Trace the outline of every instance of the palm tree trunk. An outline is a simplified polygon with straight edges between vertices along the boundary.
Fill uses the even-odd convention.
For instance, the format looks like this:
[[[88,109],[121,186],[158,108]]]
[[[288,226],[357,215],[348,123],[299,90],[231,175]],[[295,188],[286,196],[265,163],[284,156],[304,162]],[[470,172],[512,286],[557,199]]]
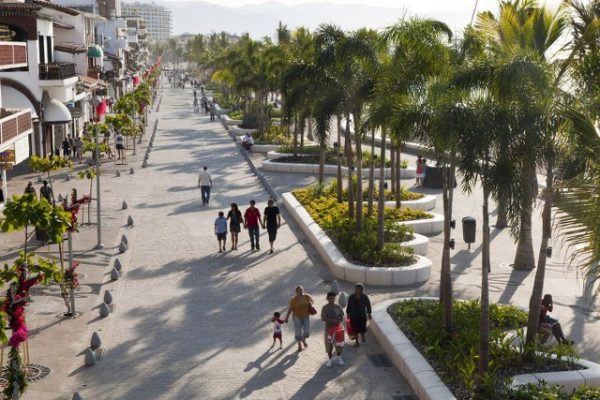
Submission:
[[[341,119],[338,115],[337,120],[337,139],[338,147],[336,150],[337,154],[337,199],[338,203],[343,203],[343,184],[342,167],[341,138]]]
[[[502,200],[498,202],[497,209],[497,217],[495,225],[496,230],[497,229],[502,229],[507,227],[507,225],[508,217],[507,219],[508,213],[507,206],[505,201]]]
[[[309,118],[307,122],[307,126],[308,130],[307,135],[308,140],[313,141],[314,141],[313,128],[312,120]]]
[[[392,142],[390,149],[391,174],[390,178],[391,182],[391,190],[392,194],[396,194],[396,171],[395,164],[396,166],[395,153],[395,148],[393,143]]]
[[[304,146],[304,136],[305,126],[306,120],[304,116],[301,116],[300,123],[300,147],[303,148]]]
[[[395,153],[396,159],[395,165],[396,171],[395,176],[396,182],[395,186],[396,186],[395,198],[396,204],[396,208],[401,208],[401,197],[402,193],[401,178],[401,145],[399,145],[396,154]]]
[[[325,159],[326,147],[323,141],[320,145],[319,169],[318,177],[318,181],[319,185],[322,185],[324,180],[324,169]]]
[[[345,150],[347,162],[348,178],[348,214],[349,218],[353,219],[355,215],[354,214],[354,195],[353,170],[352,172],[353,164],[352,147],[351,143],[350,126],[349,116],[350,115],[346,114],[346,127],[344,135],[345,135]]]
[[[381,155],[381,163],[379,173],[379,183],[377,224],[377,249],[380,250],[383,248],[384,242],[384,221],[385,199],[385,190],[384,186],[385,178],[385,147],[383,147]],[[384,127],[382,130],[382,140],[385,144],[386,136],[386,130]]]
[[[372,129],[371,134],[371,162],[369,171],[368,190],[368,210],[367,212],[368,216],[373,216],[374,188],[375,163],[375,131],[376,130]]]
[[[356,190],[356,231],[359,232],[363,229],[363,197],[362,166],[362,133],[359,133],[361,128],[360,121],[360,114],[354,114],[355,128],[355,136],[356,158],[357,189]]]
[[[482,280],[480,305],[479,340],[479,354],[478,377],[479,384],[483,383],[483,375],[488,371],[490,352],[490,321],[489,298],[489,284],[488,279],[490,268],[490,245],[489,222],[489,192],[488,185],[485,178],[482,179],[483,189],[483,218],[482,259]]]
[[[546,174],[546,188],[543,192],[544,206],[542,213],[542,238],[538,258],[538,263],[531,296],[529,306],[528,324],[526,338],[526,343],[531,344],[535,343],[540,312],[540,303],[543,295],[545,272],[547,256],[547,251],[552,232],[552,225],[551,214],[553,202],[553,161],[551,157],[548,162]],[[530,357],[534,354],[530,353],[525,356]],[[527,348],[534,350],[533,345]]]
[[[515,255],[514,264],[514,269],[525,270],[532,270],[535,266],[535,260],[532,237],[532,220],[533,206],[532,202],[533,194],[533,189],[532,178],[536,176],[535,171],[535,167],[532,166],[528,168],[530,174],[526,174],[523,186],[524,191],[523,196],[527,199],[520,218],[520,223],[521,225],[519,233],[517,250]]]
[[[294,158],[296,158],[298,153],[298,128],[297,119],[295,119],[293,129],[294,129],[293,146],[293,154]]]
[[[444,323],[446,332],[450,337],[454,331],[454,326],[452,304],[452,290],[451,273],[450,250],[449,243],[451,234],[450,219],[449,181],[448,174],[442,173],[443,193],[444,227],[444,235],[440,284],[440,303],[444,310]]]

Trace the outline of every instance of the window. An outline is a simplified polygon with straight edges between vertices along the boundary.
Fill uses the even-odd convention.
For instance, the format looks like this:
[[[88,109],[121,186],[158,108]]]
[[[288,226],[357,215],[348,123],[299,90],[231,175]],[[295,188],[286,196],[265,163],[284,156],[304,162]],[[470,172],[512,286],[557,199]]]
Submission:
[[[38,35],[38,43],[39,59],[39,63],[41,64],[45,64],[46,62],[45,43],[44,36],[40,35]]]
[[[52,63],[53,61],[53,50],[52,39],[54,39],[50,36],[47,36],[46,39],[47,43],[46,47],[48,59],[48,63]]]

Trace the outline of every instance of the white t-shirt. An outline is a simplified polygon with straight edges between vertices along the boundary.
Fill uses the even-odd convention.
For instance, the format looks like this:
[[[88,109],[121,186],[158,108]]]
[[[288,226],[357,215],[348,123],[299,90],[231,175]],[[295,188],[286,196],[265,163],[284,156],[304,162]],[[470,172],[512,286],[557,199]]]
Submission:
[[[210,186],[211,184],[211,176],[208,170],[201,170],[199,180],[200,185],[203,186]]]
[[[254,144],[254,140],[253,140],[252,136],[247,135],[243,137],[242,141],[243,143],[252,144],[252,145]]]
[[[280,319],[276,319],[273,321],[273,325],[274,333],[281,333],[282,331],[282,323]]]

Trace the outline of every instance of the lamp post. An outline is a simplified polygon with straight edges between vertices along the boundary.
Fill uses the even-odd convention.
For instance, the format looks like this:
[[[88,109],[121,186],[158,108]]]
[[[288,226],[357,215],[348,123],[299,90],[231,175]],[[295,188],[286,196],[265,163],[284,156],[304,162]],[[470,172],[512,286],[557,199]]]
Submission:
[[[99,120],[96,116],[96,112],[95,108],[98,104],[95,104],[95,96],[90,100],[85,101],[92,105],[93,109],[92,115],[94,116],[95,127],[94,129],[95,151],[96,176],[97,190],[97,243],[94,249],[103,249],[104,247],[102,242],[101,223],[101,202],[100,179],[100,157],[99,134]]]
[[[103,249],[104,247],[101,236],[101,202],[100,179],[100,160],[99,153],[100,155],[99,140],[99,129],[98,125],[99,121],[96,121],[95,129],[95,133],[96,163],[97,202],[97,242],[96,249]]]

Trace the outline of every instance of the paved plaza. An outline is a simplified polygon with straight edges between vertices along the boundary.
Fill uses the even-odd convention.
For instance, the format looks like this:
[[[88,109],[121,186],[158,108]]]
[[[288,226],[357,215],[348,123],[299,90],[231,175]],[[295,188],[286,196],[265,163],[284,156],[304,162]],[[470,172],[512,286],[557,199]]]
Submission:
[[[51,375],[31,385],[23,399],[70,399],[75,390],[85,399],[401,399],[412,392],[371,335],[360,348],[345,347],[345,365],[327,368],[323,342],[323,323],[312,317],[312,334],[306,351],[296,354],[292,325],[283,327],[284,350],[271,349],[271,316],[275,310],[283,313],[296,285],[300,284],[316,298],[318,310],[324,303],[332,275],[284,209],[275,254],[268,254],[266,231],[261,234],[261,252],[251,252],[247,232],[241,232],[239,250],[219,254],[212,224],[219,211],[227,211],[231,202],[237,202],[243,211],[253,198],[262,212],[269,197],[221,124],[191,111],[191,90],[164,88],[160,111],[151,113],[150,126],[158,118],[158,130],[147,169],[139,168],[146,142],[140,144],[137,157],[130,158],[125,166],[105,165],[102,180],[104,251],[92,251],[96,239],[94,226],[83,226],[75,241],[76,258],[82,261],[82,286],[76,299],[81,316],[73,321],[57,318],[64,307],[56,286],[35,290],[28,318],[32,334],[30,341],[32,362],[52,367]],[[600,362],[600,329],[595,308],[582,297],[582,283],[575,268],[564,265],[557,242],[546,275],[545,288],[555,296],[554,312],[584,358]],[[527,307],[534,273],[514,271],[508,266],[516,249],[507,231],[492,231],[491,299]],[[467,250],[459,226],[454,235],[458,245],[452,256],[455,297],[477,298],[480,286],[480,243]],[[367,288],[373,303],[394,297],[437,294],[441,253],[441,234],[431,239],[428,256],[433,262],[432,278],[423,285],[405,288]],[[455,219],[474,215],[478,220],[478,239],[481,235],[481,197],[477,189],[470,197],[455,191]],[[277,194],[314,182],[316,177],[294,174],[264,173]],[[94,367],[83,367],[83,354],[93,330],[100,333],[104,351],[101,359]],[[205,164],[211,171],[214,183],[210,205],[203,207],[197,186],[198,172]],[[99,319],[97,308],[106,289],[114,291],[115,311],[107,319]],[[1,244],[3,262],[12,258],[20,248],[22,235],[10,234]],[[87,182],[57,180],[55,193],[66,193],[71,187],[86,188]],[[110,269],[116,256],[122,261],[124,274],[117,282],[110,282]],[[11,191],[20,193],[29,175],[9,181]],[[123,233],[128,237],[130,250],[119,256],[117,246]],[[39,248],[38,253],[56,256],[55,248]],[[135,226],[128,228],[125,222],[131,214]],[[539,234],[541,222],[536,214],[535,232]],[[341,282],[343,291],[350,292],[351,284]],[[123,199],[129,204],[128,210],[119,210]],[[261,155],[251,157],[260,168]],[[434,211],[441,212],[441,195]],[[115,177],[116,168],[122,171],[122,177]],[[133,165],[135,174],[127,173]]]

